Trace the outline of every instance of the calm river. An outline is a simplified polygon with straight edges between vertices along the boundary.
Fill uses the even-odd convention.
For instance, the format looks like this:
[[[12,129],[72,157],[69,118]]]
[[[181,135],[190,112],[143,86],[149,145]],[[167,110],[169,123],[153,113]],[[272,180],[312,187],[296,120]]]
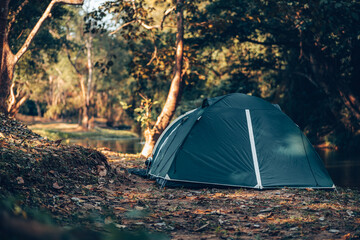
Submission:
[[[358,153],[352,152],[345,152],[330,150],[322,150],[318,149],[317,151],[323,160],[328,171],[334,181],[335,185],[345,187],[355,188],[360,189],[360,150]],[[100,148],[105,147],[117,152],[130,153],[136,153],[140,152],[142,147],[141,140],[138,138],[133,138],[131,139],[74,139],[70,140],[70,143],[75,143],[83,146]]]

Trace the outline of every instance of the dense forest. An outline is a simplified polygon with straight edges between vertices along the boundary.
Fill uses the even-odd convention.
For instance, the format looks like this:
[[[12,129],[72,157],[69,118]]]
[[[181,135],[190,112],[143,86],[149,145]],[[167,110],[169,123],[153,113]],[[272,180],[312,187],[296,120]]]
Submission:
[[[329,147],[354,147],[359,136],[360,102],[360,3],[354,0],[335,1],[329,0],[305,1],[226,1],[222,0],[212,1],[126,0],[102,1],[98,8],[94,8],[90,2],[74,1],[68,0],[26,1],[2,1],[1,6],[8,13],[1,12],[0,35],[2,56],[0,90],[1,111],[11,115],[21,114],[42,116],[53,120],[64,119],[77,122],[85,128],[93,128],[95,118],[105,118],[109,127],[131,126],[134,131],[155,135],[154,129],[161,133],[174,116],[199,106],[204,98],[239,92],[261,97],[280,106],[300,127],[314,144]],[[166,108],[171,114],[161,113]],[[170,93],[176,88],[176,95]],[[172,96],[172,102],[166,101]],[[167,122],[160,126],[161,121]]]

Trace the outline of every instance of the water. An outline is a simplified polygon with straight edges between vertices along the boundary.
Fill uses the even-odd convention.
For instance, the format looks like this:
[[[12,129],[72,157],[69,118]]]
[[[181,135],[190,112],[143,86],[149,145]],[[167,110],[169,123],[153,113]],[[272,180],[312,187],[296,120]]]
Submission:
[[[316,149],[323,160],[326,167],[336,186],[355,188],[360,189],[360,152],[353,152],[339,151],[324,149]],[[129,139],[74,139],[70,140],[70,143],[75,143],[87,147],[93,147],[100,148],[105,147],[117,152],[128,153],[139,153],[141,150],[143,145],[141,143],[139,138],[133,138]]]
[[[353,188],[360,189],[360,152],[358,148],[357,151],[341,151],[329,150],[327,149],[323,150],[317,149],[320,156],[323,160],[326,167],[336,186],[347,187]]]
[[[73,144],[77,144],[85,147],[98,148],[102,148],[104,147],[116,152],[127,153],[138,153],[142,150],[142,146],[141,139],[139,138],[126,138],[118,139],[111,138],[107,139],[70,139],[69,143]]]

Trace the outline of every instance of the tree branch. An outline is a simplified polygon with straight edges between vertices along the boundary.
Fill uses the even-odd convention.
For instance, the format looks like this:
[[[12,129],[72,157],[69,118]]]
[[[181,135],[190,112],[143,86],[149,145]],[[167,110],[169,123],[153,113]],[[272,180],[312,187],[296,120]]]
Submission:
[[[18,61],[22,56],[28,49],[35,36],[38,32],[40,28],[43,23],[49,16],[51,12],[51,11],[55,4],[60,3],[74,5],[84,4],[83,3],[84,0],[52,0],[49,4],[42,16],[38,21],[35,26],[31,31],[25,42],[18,52],[15,55],[14,62],[17,63]]]
[[[70,63],[73,67],[76,72],[81,75],[80,71],[76,66],[76,60],[78,57],[81,51],[80,49],[76,56],[75,61],[72,60],[68,48],[66,44],[64,44],[65,46],[65,51],[67,55],[68,59]]]
[[[57,4],[58,3],[59,3],[71,5],[82,5],[84,1],[85,0],[55,0]]]
[[[165,11],[161,22],[160,24],[160,28],[163,29],[163,25],[167,16],[174,10],[176,9],[176,6],[174,6],[170,8]]]
[[[152,56],[152,57],[148,63],[146,64],[147,66],[151,64],[154,59],[157,59],[157,49],[156,45]]]
[[[123,24],[118,28],[110,33],[110,35],[114,34],[119,31],[123,28],[137,21],[135,20],[128,22]]]

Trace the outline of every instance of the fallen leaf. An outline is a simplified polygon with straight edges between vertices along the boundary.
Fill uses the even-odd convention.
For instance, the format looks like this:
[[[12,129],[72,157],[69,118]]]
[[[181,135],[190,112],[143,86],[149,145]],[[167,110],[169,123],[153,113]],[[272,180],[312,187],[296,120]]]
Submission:
[[[273,210],[273,208],[267,208],[259,211],[260,213],[269,212]]]
[[[103,177],[107,175],[107,171],[105,167],[105,166],[102,165],[98,165],[97,167],[98,175],[101,177]]]
[[[17,177],[16,179],[18,184],[24,184],[24,179],[21,177]]]
[[[349,233],[347,234],[344,235],[344,237],[343,235],[341,239],[346,239],[344,240],[349,239],[351,238],[351,234]]]
[[[53,183],[52,187],[53,185],[53,188],[58,189],[62,189],[63,187],[64,186],[59,186],[58,182],[54,182],[56,183]]]
[[[122,207],[114,207],[114,210],[122,211],[126,211],[128,210]]]

